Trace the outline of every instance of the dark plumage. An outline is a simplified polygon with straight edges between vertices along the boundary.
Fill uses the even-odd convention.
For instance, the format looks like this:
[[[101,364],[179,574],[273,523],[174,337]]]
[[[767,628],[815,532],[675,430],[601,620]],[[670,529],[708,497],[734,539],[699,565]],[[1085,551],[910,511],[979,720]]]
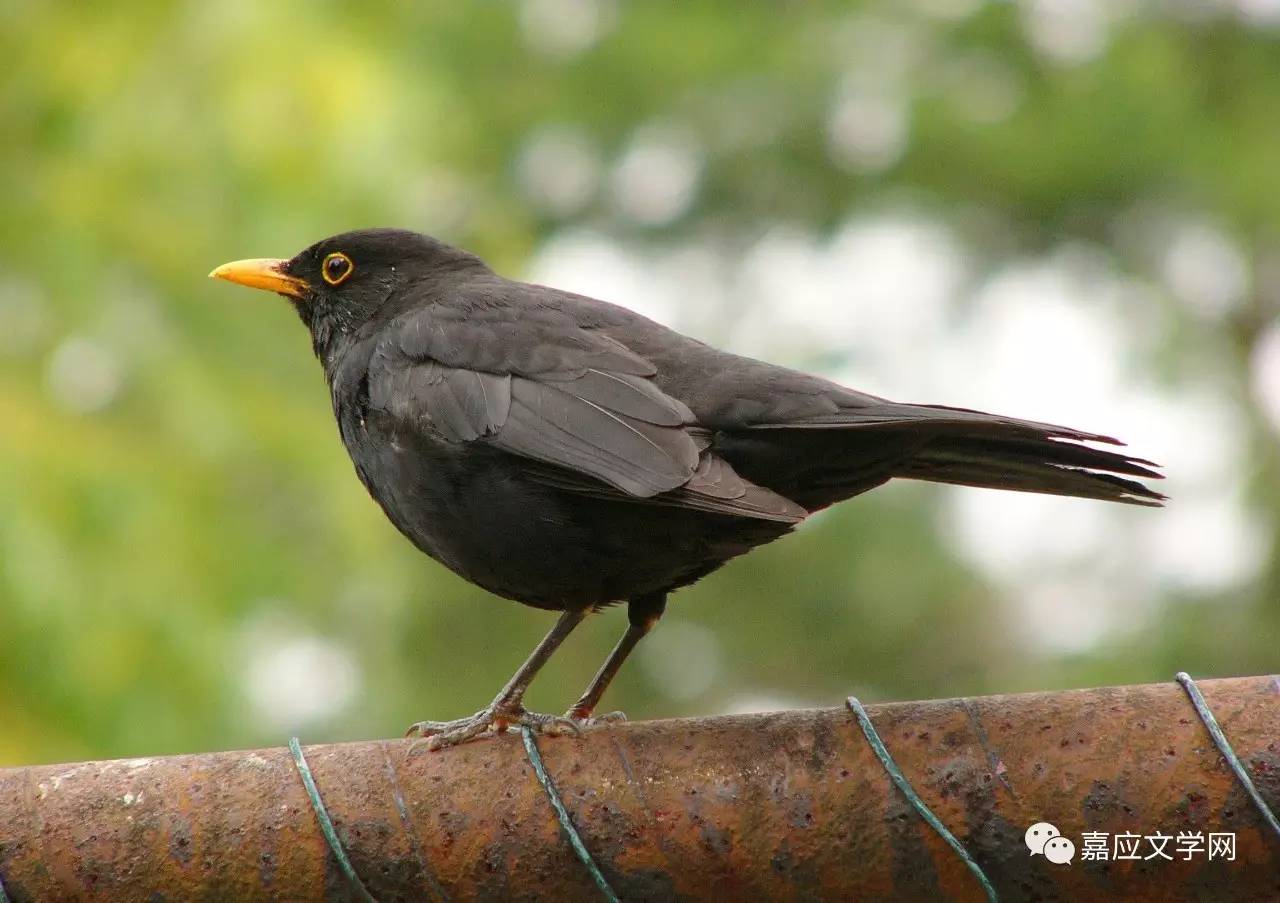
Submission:
[[[736,556],[785,534],[808,514],[898,477],[1152,505],[1164,498],[1133,478],[1159,478],[1151,462],[1080,443],[1120,443],[1097,434],[962,409],[890,402],[796,371],[719,351],[618,306],[554,289],[506,280],[470,254],[415,232],[381,229],[346,233],[321,241],[287,261],[243,261],[220,268],[211,275],[286,294],[307,326],[329,383],[339,430],[361,480],[399,530],[429,556],[494,594],[566,614],[491,706],[469,719],[415,726],[438,746],[518,722],[545,728],[565,721],[526,713],[519,702],[529,679],[587,610],[620,601],[630,602],[629,631],[570,716],[572,725],[585,721],[627,653],[661,615],[667,592],[695,581]]]

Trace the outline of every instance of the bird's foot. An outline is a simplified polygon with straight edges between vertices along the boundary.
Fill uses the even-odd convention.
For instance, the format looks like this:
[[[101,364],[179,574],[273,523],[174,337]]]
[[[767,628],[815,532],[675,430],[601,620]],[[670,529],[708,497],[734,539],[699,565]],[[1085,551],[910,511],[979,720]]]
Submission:
[[[427,748],[434,751],[478,739],[485,735],[504,732],[512,726],[527,727],[536,733],[548,735],[580,734],[584,725],[570,717],[536,713],[525,710],[522,706],[492,704],[471,716],[450,721],[425,721],[416,723],[408,729],[405,736],[416,736],[425,741]]]
[[[627,721],[627,715],[621,711],[615,711],[597,715],[585,712],[575,707],[568,710],[564,717],[575,723],[580,730],[587,730]]]

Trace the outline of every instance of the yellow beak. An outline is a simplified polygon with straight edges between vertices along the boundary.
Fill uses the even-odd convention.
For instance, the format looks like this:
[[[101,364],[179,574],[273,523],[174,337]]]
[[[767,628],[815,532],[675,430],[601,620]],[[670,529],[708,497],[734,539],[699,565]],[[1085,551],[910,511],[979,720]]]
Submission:
[[[307,282],[282,272],[288,260],[264,258],[240,260],[228,263],[218,267],[209,274],[209,278],[222,279],[248,287],[271,291],[294,298],[302,298],[308,289]]]

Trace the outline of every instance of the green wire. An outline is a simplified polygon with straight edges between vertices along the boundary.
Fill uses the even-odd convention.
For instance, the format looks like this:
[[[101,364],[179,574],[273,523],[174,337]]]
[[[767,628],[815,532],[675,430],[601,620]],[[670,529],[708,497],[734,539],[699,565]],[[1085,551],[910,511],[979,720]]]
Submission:
[[[303,754],[302,748],[297,737],[291,737],[289,743],[289,747],[323,834],[343,873],[365,903],[377,903],[376,899],[370,894],[357,874],[348,857],[320,795],[317,785]]]
[[[613,890],[583,842],[568,813],[554,784],[545,769],[532,731],[526,724],[521,730],[526,753],[540,783],[545,791],[562,827],[575,853],[586,868],[606,899],[613,903],[620,903],[619,898]]]
[[[1280,837],[1280,821],[1257,789],[1243,764],[1237,756],[1196,684],[1187,672],[1178,672],[1175,678],[1187,693],[1194,708],[1206,727],[1220,752],[1269,826]]]
[[[941,822],[915,792],[891,756],[875,729],[862,703],[855,696],[849,696],[845,702],[857,718],[860,726],[870,745],[899,791],[903,794],[925,821],[946,841],[965,863],[981,884],[990,903],[998,901],[997,893],[982,869],[953,834]]]

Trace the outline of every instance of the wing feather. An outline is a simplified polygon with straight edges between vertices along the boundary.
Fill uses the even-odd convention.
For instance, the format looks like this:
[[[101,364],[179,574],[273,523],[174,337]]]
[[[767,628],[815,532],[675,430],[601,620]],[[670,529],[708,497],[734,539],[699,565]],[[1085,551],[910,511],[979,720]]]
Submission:
[[[423,308],[409,312],[390,325],[371,357],[369,397],[373,406],[432,429],[449,442],[485,441],[508,452],[574,470],[635,496],[646,497],[674,489],[691,480],[699,465],[699,448],[686,428],[695,420],[687,405],[661,391],[653,382],[654,366],[609,336],[581,327],[564,312],[539,308],[516,310],[491,301],[481,304]]]
[[[577,383],[547,383],[516,377],[512,379],[512,403],[506,424],[489,441],[495,446],[511,452],[583,472],[638,497],[647,497],[681,486],[693,476],[698,464],[698,450],[692,438],[680,427],[655,425],[609,409],[566,390]]]
[[[665,393],[654,383],[655,365],[611,337],[580,325],[565,311],[504,304],[500,298],[435,304],[410,311],[387,326],[371,355],[368,371],[370,404],[453,442],[483,442],[529,460],[528,477],[586,496],[651,503],[791,524],[808,514],[793,502],[743,479],[712,448],[712,433],[696,424],[695,416],[684,402]]]

